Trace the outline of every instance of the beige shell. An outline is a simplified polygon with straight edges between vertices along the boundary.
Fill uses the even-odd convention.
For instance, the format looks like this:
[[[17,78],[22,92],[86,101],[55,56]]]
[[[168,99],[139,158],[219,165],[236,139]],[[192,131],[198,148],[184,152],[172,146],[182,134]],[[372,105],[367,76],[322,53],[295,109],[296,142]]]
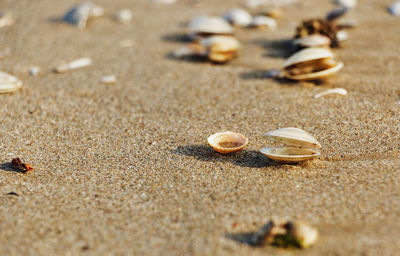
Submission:
[[[338,62],[334,67],[317,72],[302,74],[296,75],[292,75],[283,73],[283,76],[287,78],[288,79],[300,81],[305,80],[314,80],[328,77],[333,75],[341,69],[342,69],[344,65],[342,62]]]
[[[322,47],[329,46],[330,44],[330,40],[328,37],[321,35],[317,34],[313,34],[315,35],[312,35],[301,38],[294,40],[294,45],[306,48],[311,47]]]
[[[224,154],[226,154],[236,152],[244,149],[248,143],[249,139],[239,133],[236,133],[228,131],[227,132],[223,132],[214,134],[209,137],[208,138],[208,142],[210,146],[214,148],[217,152]]]
[[[128,9],[123,9],[119,11],[114,15],[114,20],[117,22],[124,24],[126,24],[130,22],[133,16],[132,11]]]
[[[306,248],[311,246],[315,244],[318,238],[318,230],[304,222],[300,221],[294,221],[289,224],[285,224],[288,235],[292,237],[297,243],[301,248]]]
[[[266,147],[261,149],[260,152],[268,157],[273,160],[280,163],[296,163],[312,159],[317,157],[321,154],[314,149],[322,147],[320,143],[311,135],[303,130],[296,128],[290,127],[288,128],[284,128],[266,133],[264,136],[273,141],[278,141],[283,143],[286,146],[282,148],[272,148]]]
[[[248,26],[252,21],[252,16],[245,10],[237,8],[233,9],[223,15],[223,18],[232,24],[237,26],[244,27]]]
[[[275,30],[277,26],[277,23],[275,19],[263,15],[259,15],[254,17],[252,22],[250,25],[251,27],[260,28],[268,28],[272,30]]]
[[[307,48],[300,51],[294,54],[287,59],[283,65],[284,68],[286,68],[292,65],[293,65],[313,60],[327,58],[333,58],[334,56],[332,52],[328,49],[319,47],[320,48]]]
[[[80,29],[84,29],[86,26],[88,19],[101,16],[105,13],[103,7],[98,6],[90,2],[85,2],[74,6],[68,10],[64,17],[63,16],[63,21],[79,28]]]
[[[22,82],[17,78],[7,73],[3,72],[0,71],[0,93],[6,93],[11,92],[17,90],[22,87]]]
[[[197,16],[190,22],[189,27],[189,32],[191,36],[194,36],[200,34],[216,34],[229,35],[233,34],[233,29],[231,25],[225,20],[223,18],[211,16],[207,16],[201,15],[202,16]]]
[[[238,40],[231,36],[213,36],[201,40],[200,43],[202,46],[206,48],[207,55],[208,59],[215,62],[222,63],[229,61],[236,57],[237,52],[240,46],[240,44]]]
[[[10,11],[0,11],[0,27],[9,26],[14,24],[15,20],[15,19],[12,12]]]

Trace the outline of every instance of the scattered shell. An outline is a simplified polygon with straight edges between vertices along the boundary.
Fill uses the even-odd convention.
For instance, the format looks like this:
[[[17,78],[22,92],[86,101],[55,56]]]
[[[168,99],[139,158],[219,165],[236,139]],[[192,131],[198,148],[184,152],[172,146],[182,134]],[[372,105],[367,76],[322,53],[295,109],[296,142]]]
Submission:
[[[346,90],[342,88],[333,88],[335,89],[330,89],[315,95],[314,94],[314,98],[319,98],[327,95],[334,94],[345,95],[343,96],[347,95],[347,90]]]
[[[0,14],[0,27],[9,26],[13,24],[14,24],[15,20],[12,12],[8,11],[7,12],[1,11]]]
[[[88,66],[89,66],[92,64],[92,60],[89,58],[80,58],[69,63],[58,66],[55,70],[56,73],[62,73],[71,70],[81,68]]]
[[[394,16],[395,16],[399,17],[400,15],[400,1],[397,1],[395,2],[388,7],[388,9],[389,13],[393,15]]]
[[[125,24],[130,22],[132,18],[133,15],[131,10],[127,9],[122,9],[115,14],[114,18],[117,22]]]
[[[343,63],[335,61],[332,53],[329,49],[323,48],[306,48],[296,53],[287,59],[283,66],[282,76],[288,79],[295,80],[310,80],[321,79],[329,76],[334,74],[343,67]]]
[[[350,9],[355,7],[357,4],[357,0],[335,0],[335,2],[336,4]]]
[[[348,35],[346,31],[338,31],[337,36],[337,40],[340,42],[342,42],[348,39]]]
[[[223,18],[232,24],[235,25],[242,27],[245,27],[249,25],[252,21],[252,16],[246,11],[242,9],[236,8],[234,9],[233,9],[223,15]]]
[[[85,2],[75,6],[68,10],[63,19],[64,22],[71,24],[78,27],[79,29],[83,29],[86,27],[87,21],[91,18],[102,16],[104,13],[104,9],[101,7],[94,4],[90,2]]]
[[[272,30],[275,30],[277,26],[277,23],[275,19],[263,15],[259,15],[254,17],[251,24],[250,25],[251,27],[262,28],[268,28]]]
[[[226,132],[218,133],[212,135],[208,138],[208,142],[210,146],[214,148],[217,152],[224,154],[226,154],[236,152],[244,149],[248,143],[248,139],[241,134],[237,133],[229,132],[230,131]]]
[[[205,38],[200,41],[200,45],[206,48],[207,55],[209,60],[218,63],[224,63],[233,59],[236,57],[240,44],[238,40],[231,36],[214,36]]]
[[[329,46],[330,44],[330,39],[327,37],[322,35],[316,34],[308,36],[301,38],[300,38],[294,40],[294,45],[297,46],[304,48],[315,47],[322,47]]]
[[[132,39],[122,39],[124,40],[120,40],[118,43],[119,47],[124,48],[130,48],[134,46],[135,46],[135,41]]]
[[[284,128],[266,133],[264,136],[273,141],[278,141],[283,143],[286,146],[282,148],[272,148],[266,147],[261,149],[260,152],[268,157],[273,160],[280,163],[298,163],[303,161],[310,160],[319,156],[321,154],[314,149],[322,147],[320,143],[311,135],[303,130],[296,128],[288,127],[290,128]]]
[[[36,76],[38,75],[40,71],[40,67],[36,66],[32,67],[29,69],[29,74],[32,76]]]
[[[196,17],[189,23],[189,37],[194,40],[204,37],[215,35],[233,35],[233,29],[231,25],[227,21],[220,17],[208,16],[201,15]]]
[[[3,72],[0,71],[0,93],[6,93],[11,92],[17,90],[22,87],[22,82],[17,78],[7,73]]]
[[[105,84],[111,84],[116,83],[117,80],[115,75],[108,75],[110,76],[105,76],[101,78],[101,82]]]

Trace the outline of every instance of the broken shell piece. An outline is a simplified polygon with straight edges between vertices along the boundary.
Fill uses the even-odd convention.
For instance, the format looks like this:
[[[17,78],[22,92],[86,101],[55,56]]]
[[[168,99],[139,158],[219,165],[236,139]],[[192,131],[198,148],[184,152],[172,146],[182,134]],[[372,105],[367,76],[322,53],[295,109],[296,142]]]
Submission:
[[[133,14],[132,13],[129,9],[124,9],[117,12],[114,17],[115,21],[125,24],[130,22],[132,18]]]
[[[252,22],[250,25],[251,27],[260,28],[268,28],[272,30],[275,30],[277,26],[277,23],[275,19],[263,15],[259,15],[254,17]]]
[[[3,72],[0,71],[0,93],[6,93],[11,92],[17,90],[22,87],[22,82],[17,78],[7,73]]]
[[[343,96],[347,95],[347,90],[346,90],[342,88],[333,88],[335,89],[330,89],[315,95],[314,94],[314,98],[319,98],[327,95],[334,94],[345,95]]]
[[[111,84],[116,83],[117,80],[115,76],[113,75],[108,75],[110,76],[105,76],[101,78],[101,82],[105,84]]]
[[[66,64],[63,64],[54,69],[56,73],[62,73],[71,70],[81,68],[88,66],[89,66],[92,64],[92,60],[89,58],[82,58],[78,59]]]
[[[263,12],[264,15],[265,13],[265,15],[274,19],[279,19],[283,14],[283,10],[280,8],[276,8],[272,9],[268,11]]]
[[[9,26],[13,24],[14,24],[15,20],[13,16],[13,13],[9,11],[7,12],[0,11],[0,27]]]
[[[282,148],[272,148],[266,147],[261,149],[260,152],[268,157],[273,160],[280,163],[298,163],[303,161],[310,160],[319,156],[321,154],[314,149],[322,147],[320,143],[311,135],[303,130],[296,128],[289,127],[291,128],[284,128],[264,134],[269,140],[282,142],[286,146]]]
[[[334,74],[343,67],[343,62],[338,62],[333,59],[334,56],[330,50],[325,48],[306,48],[296,53],[287,59],[283,66],[282,76],[288,79],[295,80],[312,80],[325,78]]]
[[[102,16],[104,13],[104,9],[101,7],[94,4],[90,2],[84,2],[73,7],[69,10],[67,12],[63,18],[63,21],[78,27],[79,29],[83,29],[86,27],[87,21],[91,18]]]
[[[393,15],[394,16],[395,16],[399,17],[400,15],[400,1],[397,1],[395,2],[388,7],[388,9],[389,13]]]
[[[36,76],[38,75],[40,71],[40,67],[36,66],[32,67],[29,69],[29,74],[32,76]]]
[[[200,15],[202,16],[197,16],[190,22],[189,27],[189,37],[194,40],[204,37],[215,35],[233,35],[233,29],[231,25],[227,21],[220,17],[208,16]]]
[[[229,36],[213,36],[211,37],[205,38],[200,41],[201,46],[205,47],[208,59],[214,62],[219,63],[224,63],[231,60],[235,58],[240,45],[239,41],[233,37]]]
[[[325,47],[330,45],[330,39],[327,37],[322,35],[316,34],[315,34],[313,35],[308,36],[301,38],[295,39],[294,41],[294,45],[297,46],[304,48],[315,47]]]
[[[235,25],[242,27],[245,27],[249,25],[252,21],[252,16],[246,11],[242,9],[236,8],[231,10],[230,11],[223,15],[223,18],[232,24]]]
[[[217,152],[224,154],[226,154],[236,152],[244,149],[248,143],[248,139],[241,134],[237,133],[229,132],[230,131],[226,132],[223,132],[214,134],[209,137],[208,140],[209,145],[214,148]]]

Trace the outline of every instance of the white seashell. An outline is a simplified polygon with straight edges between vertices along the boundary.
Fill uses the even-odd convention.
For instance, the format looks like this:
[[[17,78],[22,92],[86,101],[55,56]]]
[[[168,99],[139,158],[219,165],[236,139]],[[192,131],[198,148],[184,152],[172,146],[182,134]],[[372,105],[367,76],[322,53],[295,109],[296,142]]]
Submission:
[[[117,80],[115,75],[108,75],[110,76],[105,76],[101,78],[101,82],[105,84],[111,84],[116,83]]]
[[[22,87],[22,82],[17,78],[7,73],[3,72],[0,71],[0,93],[5,93],[14,91]]]
[[[224,154],[226,154],[236,152],[244,149],[248,143],[249,140],[241,134],[227,131],[228,132],[223,132],[214,134],[209,137],[208,138],[208,142],[210,146],[214,148],[217,152]]]
[[[275,19],[262,15],[258,15],[253,18],[251,25],[253,27],[264,28],[262,27],[268,28],[272,30],[275,30],[277,27],[277,23]]]
[[[335,2],[336,4],[350,9],[355,7],[357,4],[357,0],[335,0]]]
[[[283,65],[284,68],[288,67],[292,65],[300,63],[318,59],[328,58],[332,58],[334,57],[332,52],[328,49],[324,48],[306,48],[294,54],[287,59]]]
[[[202,16],[197,16],[190,22],[189,27],[189,32],[192,37],[197,37],[202,34],[210,34],[210,35],[214,34],[229,35],[233,34],[233,29],[231,25],[225,20],[219,17],[208,16],[200,15]]]
[[[92,60],[89,58],[81,58],[76,60],[75,60],[67,64],[63,64],[57,67],[55,70],[58,73],[62,73],[71,70],[81,68],[88,66],[89,66],[92,64]]]
[[[13,24],[14,24],[15,20],[13,16],[13,13],[11,12],[0,12],[0,27],[9,26]]]
[[[86,26],[88,19],[91,18],[102,16],[104,13],[104,9],[101,7],[94,4],[90,2],[84,2],[73,7],[69,10],[67,12],[63,18],[63,21],[76,26],[80,29],[84,29]]]
[[[327,37],[319,34],[315,34],[313,35],[312,35],[304,37],[294,40],[294,44],[297,46],[308,48],[306,47],[320,47],[329,46],[330,44],[330,39]]]
[[[348,35],[346,31],[338,31],[336,35],[338,41],[340,42],[344,41],[348,39]]]
[[[252,21],[252,16],[246,11],[242,9],[236,8],[234,9],[233,9],[223,15],[223,18],[232,24],[235,25],[243,27],[249,26]]]
[[[321,148],[321,144],[311,135],[303,130],[296,128],[289,127],[291,128],[284,128],[264,134],[268,139],[281,142],[286,146],[282,148],[274,148],[266,147],[261,149],[260,152],[268,157],[273,160],[282,163],[296,163],[312,159],[317,157],[321,154],[314,149]]]
[[[393,15],[394,16],[395,16],[399,17],[400,15],[400,1],[397,1],[395,2],[388,7],[388,9],[389,13]]]
[[[41,68],[37,66],[33,66],[35,67],[31,67],[29,70],[29,74],[32,76],[37,76],[39,73]]]
[[[231,60],[235,57],[238,50],[240,46],[240,44],[238,40],[231,36],[214,36],[201,39],[200,44],[206,49],[206,52],[208,59],[214,62],[223,63]]]
[[[327,95],[334,94],[345,95],[343,96],[347,95],[347,90],[346,90],[342,88],[333,88],[335,89],[330,89],[315,95],[314,94],[314,98],[319,98]]]
[[[114,18],[117,22],[125,24],[130,22],[132,18],[133,14],[132,13],[129,9],[122,9],[115,14]]]

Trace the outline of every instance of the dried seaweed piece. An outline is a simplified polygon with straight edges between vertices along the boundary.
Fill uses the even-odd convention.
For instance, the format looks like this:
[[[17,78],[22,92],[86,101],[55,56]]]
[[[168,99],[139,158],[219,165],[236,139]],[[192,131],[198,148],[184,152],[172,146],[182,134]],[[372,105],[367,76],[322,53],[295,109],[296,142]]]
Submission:
[[[334,22],[327,21],[323,19],[310,19],[304,21],[296,28],[296,32],[295,37],[297,39],[317,34],[323,35],[329,38],[330,40],[330,46],[333,47],[339,47],[340,45],[339,41],[337,37],[337,33],[339,30],[337,26]]]
[[[32,171],[34,168],[29,164],[24,163],[20,158],[13,158],[11,162],[13,168],[14,168],[20,171],[26,173],[24,172]]]

